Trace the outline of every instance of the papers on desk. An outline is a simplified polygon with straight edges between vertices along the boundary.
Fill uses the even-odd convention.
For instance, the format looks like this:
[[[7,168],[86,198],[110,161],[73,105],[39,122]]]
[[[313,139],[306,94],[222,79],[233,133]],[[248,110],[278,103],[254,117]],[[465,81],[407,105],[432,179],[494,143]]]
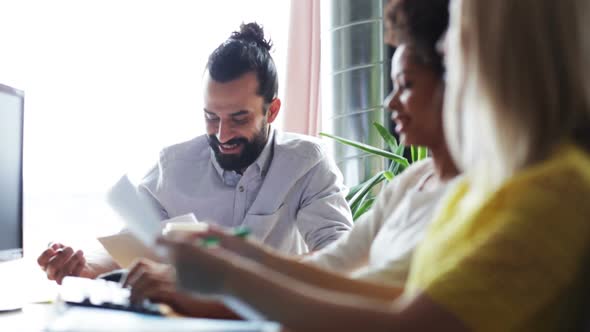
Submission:
[[[247,332],[277,332],[281,330],[279,324],[268,322],[258,322],[236,321],[205,319],[161,317],[114,310],[102,309],[72,307],[67,309],[62,315],[54,320],[46,329],[49,332],[96,332],[125,331],[158,332],[162,331],[193,332],[203,331],[218,332],[224,331]]]

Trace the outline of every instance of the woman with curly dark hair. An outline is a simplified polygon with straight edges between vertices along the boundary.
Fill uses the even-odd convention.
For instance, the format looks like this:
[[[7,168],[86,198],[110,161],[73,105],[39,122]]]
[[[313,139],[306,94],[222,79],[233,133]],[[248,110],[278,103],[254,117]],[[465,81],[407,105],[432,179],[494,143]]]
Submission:
[[[458,173],[445,142],[442,120],[442,96],[444,89],[444,73],[442,56],[436,51],[436,44],[447,29],[449,0],[395,0],[388,4],[385,11],[386,41],[397,47],[391,61],[391,79],[393,83],[393,90],[385,100],[385,105],[392,113],[392,119],[402,144],[426,146],[432,157],[411,166],[395,179],[384,187],[375,205],[366,215],[355,223],[353,230],[331,245],[305,258],[306,262],[349,277],[388,286],[404,286],[407,277],[414,249],[421,240],[432,218],[432,213],[446,190],[448,184]]]
[[[443,66],[442,59],[438,51],[436,46],[446,31],[448,26],[449,18],[448,8],[449,4],[449,0],[436,0],[426,1],[404,0],[390,0],[387,4],[384,11],[385,33],[385,42],[391,45],[395,46],[405,43],[410,43],[418,50],[421,56],[428,60],[439,74],[443,71]]]

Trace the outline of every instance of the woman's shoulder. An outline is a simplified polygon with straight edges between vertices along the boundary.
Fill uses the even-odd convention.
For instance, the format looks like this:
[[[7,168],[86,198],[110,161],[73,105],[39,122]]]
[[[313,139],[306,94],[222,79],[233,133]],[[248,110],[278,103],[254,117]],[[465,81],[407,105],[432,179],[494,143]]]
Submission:
[[[547,229],[553,224],[562,228],[565,224],[582,226],[587,224],[587,220],[590,215],[590,205],[587,200],[590,195],[590,159],[588,155],[576,148],[566,146],[559,149],[549,158],[514,175],[493,191],[481,190],[476,184],[475,174],[471,174],[469,181],[465,181],[458,189],[447,207],[452,211],[464,211],[476,208],[490,220],[496,218],[500,220],[511,221],[511,225],[505,225],[511,229],[524,229],[535,228],[542,224]],[[590,225],[582,227],[590,231]]]
[[[380,195],[387,200],[391,200],[397,194],[404,194],[409,190],[417,186],[424,177],[434,172],[434,163],[432,158],[427,158],[412,164],[401,173],[395,176],[393,180],[388,183],[383,188]]]
[[[419,184],[422,179],[427,176],[431,174],[435,171],[434,161],[430,158],[426,158],[412,164],[401,173],[397,177],[398,186],[406,188],[411,188]]]
[[[576,146],[567,144],[560,147],[551,157],[535,166],[529,168],[516,175],[505,184],[505,190],[517,192],[521,192],[532,191],[537,192],[540,190],[554,192],[560,195],[567,195],[577,191],[590,191],[590,154]]]

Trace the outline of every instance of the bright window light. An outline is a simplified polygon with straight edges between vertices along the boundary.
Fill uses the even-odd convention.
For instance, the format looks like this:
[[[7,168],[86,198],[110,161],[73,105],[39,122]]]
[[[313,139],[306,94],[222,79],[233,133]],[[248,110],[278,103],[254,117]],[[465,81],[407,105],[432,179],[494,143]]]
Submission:
[[[155,163],[161,147],[190,139],[205,132],[202,117],[202,75],[208,54],[244,22],[258,21],[275,44],[274,57],[278,67],[281,88],[284,88],[285,63],[288,40],[289,0],[159,1],[136,0],[132,1],[25,1],[0,2],[0,30],[2,50],[0,54],[0,82],[25,90],[25,251],[32,255],[50,239],[70,241],[112,233],[122,226],[102,200],[104,192],[125,172],[137,177]]]

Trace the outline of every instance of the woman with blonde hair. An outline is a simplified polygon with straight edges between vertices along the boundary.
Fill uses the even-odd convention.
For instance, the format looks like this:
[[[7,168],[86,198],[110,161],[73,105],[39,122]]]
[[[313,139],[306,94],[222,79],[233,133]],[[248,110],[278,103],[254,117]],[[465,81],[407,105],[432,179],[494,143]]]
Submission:
[[[212,249],[185,242],[161,241],[171,248],[176,264],[179,286],[198,294],[235,299],[292,330],[307,331],[469,331],[562,331],[576,328],[584,317],[586,267],[590,250],[590,129],[589,83],[582,31],[589,27],[583,16],[590,13],[586,0],[452,0],[447,49],[448,68],[445,107],[445,127],[452,155],[467,175],[450,190],[414,257],[408,283],[394,302],[321,289],[268,267],[264,263],[248,260],[224,247]]]

